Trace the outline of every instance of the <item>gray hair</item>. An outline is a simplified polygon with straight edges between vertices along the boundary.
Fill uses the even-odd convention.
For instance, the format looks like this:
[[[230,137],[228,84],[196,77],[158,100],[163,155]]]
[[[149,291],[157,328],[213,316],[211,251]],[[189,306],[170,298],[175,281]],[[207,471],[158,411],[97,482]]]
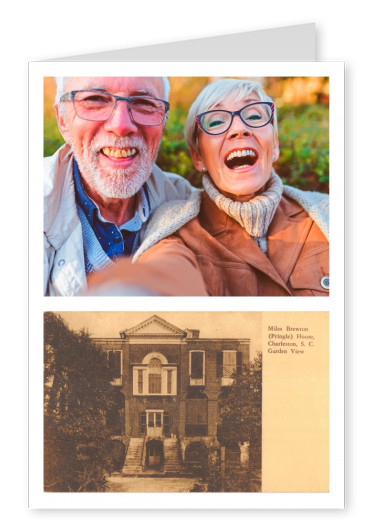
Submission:
[[[66,77],[55,77],[56,87],[55,105],[59,103],[61,98],[64,93],[65,83]],[[170,85],[169,81],[167,77],[162,77],[163,93],[163,99],[167,101],[168,101],[170,89]]]
[[[220,79],[211,83],[204,88],[197,97],[191,106],[188,115],[185,127],[185,136],[188,147],[199,153],[198,142],[198,128],[196,122],[196,116],[203,112],[207,111],[219,104],[228,97],[232,96],[235,102],[238,101],[251,94],[255,94],[260,101],[274,102],[264,91],[262,86],[258,81],[252,80],[224,79]],[[278,135],[277,117],[277,113],[275,108],[272,125],[275,131],[275,135]]]

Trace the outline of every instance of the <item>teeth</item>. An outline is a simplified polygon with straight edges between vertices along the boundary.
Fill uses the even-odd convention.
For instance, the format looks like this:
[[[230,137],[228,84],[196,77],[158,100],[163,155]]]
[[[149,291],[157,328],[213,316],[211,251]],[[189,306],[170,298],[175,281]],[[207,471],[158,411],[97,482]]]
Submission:
[[[243,149],[245,150],[240,150],[231,152],[228,156],[226,160],[230,161],[231,160],[236,157],[238,157],[251,156],[256,157],[256,153],[251,149]]]
[[[107,156],[115,158],[124,158],[129,157],[135,155],[137,151],[135,148],[123,149],[117,149],[106,147],[102,149],[103,153]]]

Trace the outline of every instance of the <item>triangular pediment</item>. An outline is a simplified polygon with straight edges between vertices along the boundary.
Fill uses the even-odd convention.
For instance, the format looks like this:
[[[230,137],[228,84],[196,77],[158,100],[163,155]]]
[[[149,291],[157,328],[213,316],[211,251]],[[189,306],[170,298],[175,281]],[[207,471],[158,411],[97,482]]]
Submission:
[[[123,337],[149,337],[147,338],[156,337],[171,337],[182,338],[187,334],[182,330],[158,316],[155,315],[135,326],[131,328],[122,330],[119,334]]]

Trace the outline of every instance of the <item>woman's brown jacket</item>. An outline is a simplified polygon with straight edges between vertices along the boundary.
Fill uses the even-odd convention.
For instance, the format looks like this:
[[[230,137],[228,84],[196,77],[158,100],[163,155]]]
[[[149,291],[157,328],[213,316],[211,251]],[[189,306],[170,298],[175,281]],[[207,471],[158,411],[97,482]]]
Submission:
[[[239,224],[218,208],[204,191],[199,215],[181,228],[173,235],[161,241],[146,251],[139,259],[138,263],[147,265],[159,262],[172,273],[187,283],[184,295],[239,296],[327,296],[329,292],[329,244],[323,233],[302,207],[292,199],[283,196],[269,228],[268,237],[268,251],[266,256],[255,242]],[[195,272],[202,277],[206,293],[197,293],[197,287],[203,283],[196,280]],[[191,294],[189,287],[191,281]]]

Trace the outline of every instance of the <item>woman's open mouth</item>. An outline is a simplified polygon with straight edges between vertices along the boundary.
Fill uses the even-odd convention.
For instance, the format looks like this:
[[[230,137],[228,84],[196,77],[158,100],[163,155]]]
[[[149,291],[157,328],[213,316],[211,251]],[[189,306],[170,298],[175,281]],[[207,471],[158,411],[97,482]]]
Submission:
[[[240,150],[234,150],[229,153],[225,159],[226,166],[230,169],[240,169],[245,168],[249,166],[253,166],[257,161],[259,157],[257,152],[252,149],[244,149]]]

